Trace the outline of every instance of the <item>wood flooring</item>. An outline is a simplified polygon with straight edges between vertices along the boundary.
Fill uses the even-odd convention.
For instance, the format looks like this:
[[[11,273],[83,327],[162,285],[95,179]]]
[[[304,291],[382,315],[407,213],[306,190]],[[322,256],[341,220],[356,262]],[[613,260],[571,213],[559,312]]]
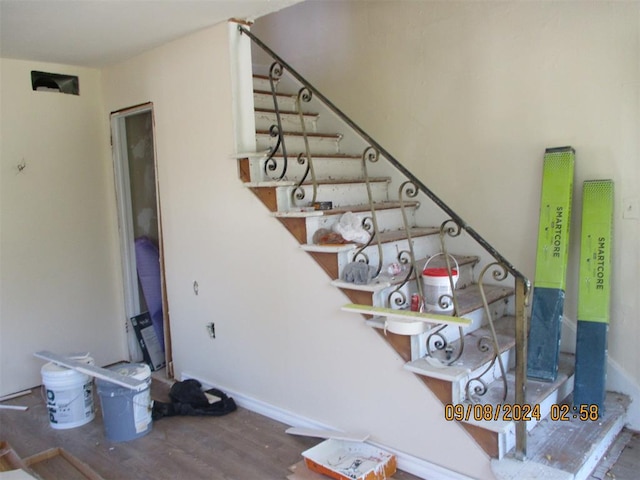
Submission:
[[[52,448],[61,448],[89,466],[105,480],[150,480],[178,479],[199,480],[284,480],[292,472],[288,469],[302,460],[301,452],[319,443],[321,439],[285,434],[286,425],[242,408],[224,417],[168,417],[154,422],[150,434],[132,441],[117,443],[105,439],[98,398],[95,402],[98,411],[94,420],[86,425],[66,430],[51,429],[41,390],[35,387],[31,394],[3,402],[6,405],[24,405],[30,408],[26,411],[0,409],[0,440],[6,440],[22,459]],[[636,480],[640,471],[640,433],[625,430],[588,480]],[[168,401],[168,384],[154,378],[152,385],[152,398],[159,401]],[[393,477],[397,480],[417,480],[418,477],[399,471]]]
[[[8,405],[24,405],[30,407],[26,412],[0,409],[0,440],[6,440],[19,456],[24,458],[55,447],[61,448],[88,465],[106,480],[150,480],[176,479],[199,480],[284,480],[291,472],[288,468],[302,460],[301,452],[319,443],[321,439],[285,434],[287,426],[242,408],[224,417],[168,417],[155,421],[149,434],[131,441],[116,443],[105,439],[102,419],[97,398],[95,404],[98,410],[94,420],[83,426],[65,430],[51,429],[41,390],[37,387],[28,395],[3,402]],[[159,401],[168,401],[168,384],[154,380],[152,384],[152,398]],[[393,478],[397,480],[416,480],[417,477],[399,471]]]

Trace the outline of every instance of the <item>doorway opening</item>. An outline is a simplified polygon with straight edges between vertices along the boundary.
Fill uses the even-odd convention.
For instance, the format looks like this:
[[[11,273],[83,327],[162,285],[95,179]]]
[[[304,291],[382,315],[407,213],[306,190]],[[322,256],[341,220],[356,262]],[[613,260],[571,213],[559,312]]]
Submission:
[[[111,113],[111,124],[122,264],[127,336],[130,360],[136,362],[147,361],[155,371],[167,364],[166,375],[172,378],[170,340],[166,298],[160,206],[158,190],[154,135],[153,105],[149,103]],[[146,323],[149,328],[141,328]]]

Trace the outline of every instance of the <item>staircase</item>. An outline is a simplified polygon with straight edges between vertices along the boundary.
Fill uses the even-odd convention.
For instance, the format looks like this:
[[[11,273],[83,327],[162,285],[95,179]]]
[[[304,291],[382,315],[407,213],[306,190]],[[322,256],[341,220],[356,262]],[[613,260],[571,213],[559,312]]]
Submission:
[[[607,411],[598,421],[579,421],[570,410],[565,421],[558,419],[566,413],[559,405],[571,401],[574,370],[573,354],[562,354],[558,378],[554,383],[525,380],[527,301],[530,291],[529,281],[402,166],[250,32],[240,26],[240,30],[275,60],[268,72],[254,75],[256,151],[238,155],[240,179],[288,230],[349,300],[340,308],[360,316],[406,361],[404,368],[426,384],[443,403],[445,415],[460,423],[495,462],[494,470],[499,478],[529,478],[526,468],[545,469],[545,474],[559,472],[557,478],[585,478],[621,429],[628,399],[611,393],[607,398]],[[556,460],[565,435],[557,432],[559,426],[567,426],[573,432],[591,429],[605,434],[602,439],[591,438],[588,452],[572,451],[582,459],[566,467]],[[433,289],[423,282],[421,273],[426,264],[443,272],[449,284],[433,298]],[[347,233],[359,234],[358,242],[335,233],[336,225],[348,221]],[[554,444],[554,455],[545,454],[545,436]]]

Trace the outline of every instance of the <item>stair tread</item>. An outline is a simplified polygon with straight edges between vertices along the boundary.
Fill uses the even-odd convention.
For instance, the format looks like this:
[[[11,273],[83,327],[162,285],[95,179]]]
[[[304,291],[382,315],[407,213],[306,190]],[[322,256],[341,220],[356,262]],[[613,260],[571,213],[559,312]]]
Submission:
[[[272,180],[253,182],[244,182],[245,186],[253,188],[269,188],[298,185],[297,181],[288,180],[282,179],[284,180]],[[316,182],[319,185],[333,185],[356,184],[364,184],[363,180],[359,178],[345,178],[343,179],[317,179]],[[386,183],[390,182],[390,177],[372,177],[368,179],[370,183]],[[306,181],[301,184],[304,185],[312,185],[311,181]]]
[[[254,95],[266,95],[271,96],[272,94],[273,93],[267,90],[254,89],[253,91]],[[297,96],[296,95],[289,93],[276,92],[276,96],[284,98],[294,98]]]
[[[382,232],[380,234],[380,239],[382,243],[388,243],[396,241],[403,240],[407,239],[407,235],[404,229],[400,230],[393,230]],[[439,234],[440,230],[439,227],[413,227],[409,230],[412,238],[423,236],[426,236],[435,234]]]
[[[346,243],[344,244],[323,244],[319,245],[313,244],[304,244],[300,246],[302,250],[307,252],[324,253],[336,253],[349,251],[354,250],[359,246],[353,243]]]
[[[405,282],[405,276],[401,274],[397,276],[391,276],[385,273],[382,273],[369,284],[362,285],[358,285],[340,280],[334,280],[332,284],[340,288],[375,292],[393,285],[399,285]],[[452,254],[460,266],[475,264],[480,259],[476,256]],[[430,265],[438,267],[446,266],[444,259],[435,259]],[[421,259],[416,259],[416,264],[422,266],[429,259],[426,257]],[[409,280],[415,279],[413,274]],[[455,292],[462,291],[460,289]]]
[[[458,302],[459,314],[465,314],[483,307],[482,299],[480,293],[480,287],[476,284],[472,284],[463,289],[456,289],[456,297]],[[485,284],[484,289],[488,304],[501,300],[506,299],[514,294],[514,289],[510,287],[504,287],[495,285]]]
[[[525,402],[531,405],[538,404],[551,392],[555,390],[559,384],[565,381],[569,377],[573,376],[575,368],[575,355],[564,352],[560,354],[558,372],[556,381],[550,382],[534,379],[527,379],[527,385],[525,398]],[[509,389],[506,400],[502,401],[502,380],[495,380],[490,386],[495,386],[499,388],[491,388],[483,398],[483,404],[490,404],[494,405],[507,403],[508,404],[513,404],[515,400],[515,388],[512,387],[515,382],[515,375],[512,370],[507,373],[507,380],[509,384]]]
[[[525,399],[525,403],[533,407],[539,405],[541,417],[546,417],[551,404],[560,404],[572,390],[575,361],[575,355],[568,353],[560,353],[557,379],[553,383],[534,379],[527,379]],[[475,420],[471,418],[464,422],[482,427],[488,430],[500,433],[505,433],[512,428],[515,422],[504,419],[504,414],[510,412],[503,407],[515,403],[515,372],[511,370],[506,373],[507,387],[507,397],[503,401],[503,394],[504,388],[502,379],[497,379],[488,385],[485,395],[478,397],[481,405],[493,405],[493,413],[498,412],[500,418],[496,420]],[[539,422],[534,419],[527,422],[527,429],[532,430]],[[472,402],[466,400],[463,405],[468,405]]]
[[[308,132],[304,133],[302,132],[287,131],[283,132],[285,136],[290,136],[301,137],[305,136],[315,138],[325,138],[335,140],[340,140],[342,137],[342,135],[338,133],[328,133]],[[256,130],[256,135],[267,136],[271,136],[271,133],[267,130]]]
[[[343,311],[383,316],[389,318],[401,319],[407,321],[424,322],[438,324],[444,324],[462,326],[468,325],[472,322],[470,320],[462,317],[456,317],[432,313],[393,309],[389,308],[366,305],[348,304],[342,307]]]
[[[459,380],[488,363],[494,354],[492,350],[483,352],[476,347],[477,342],[483,337],[490,335],[490,326],[484,326],[464,336],[465,338],[465,347],[459,360],[450,366],[445,366],[437,359],[430,359],[425,357],[409,362],[405,365],[406,369],[419,374],[451,381]],[[510,349],[515,345],[515,318],[511,316],[505,316],[493,321],[501,353]],[[459,340],[451,343],[455,347],[459,344]]]
[[[276,114],[275,109],[260,108],[256,108],[253,110],[257,113]],[[292,115],[299,116],[299,112],[292,110],[279,110],[279,113],[285,115]],[[311,112],[306,112],[302,112],[304,117],[319,117],[319,113]]]
[[[318,216],[339,215],[349,212],[358,213],[370,211],[370,208],[368,204],[361,204],[357,205],[351,205],[335,207],[329,210],[317,210],[301,209],[297,211],[275,212],[273,216],[280,217],[299,217]],[[384,202],[374,202],[374,207],[376,211],[400,208],[400,202],[394,201],[386,201]],[[414,201],[410,202],[404,202],[405,207],[412,208],[419,206],[419,202]]]
[[[479,260],[479,256],[468,255],[451,254],[455,259],[459,267],[467,265],[475,265]],[[429,264],[430,267],[446,267],[446,262],[442,256],[433,260]],[[405,281],[404,275],[400,274],[400,275],[391,277],[388,282],[392,285],[399,285]],[[422,270],[429,257],[416,259],[416,265]],[[412,275],[409,280],[413,280],[416,276]],[[463,289],[457,289],[456,292],[461,292]],[[491,288],[493,291],[493,286],[487,285],[486,286]]]
[[[363,156],[359,155],[340,153],[318,153],[316,154],[312,154],[312,159],[326,159],[347,160],[361,160]],[[282,158],[285,156],[281,153],[277,153],[272,156],[275,158]],[[291,157],[291,155],[288,156]]]
[[[381,243],[389,243],[407,239],[407,233],[403,230],[393,230],[391,231],[381,232],[379,236]],[[437,234],[439,233],[439,227],[412,227],[410,231],[412,238]],[[386,279],[378,280],[374,279],[373,285],[385,284],[387,287],[389,283]],[[309,245],[305,245],[304,248],[308,251],[314,251],[315,247],[321,247],[323,246]],[[355,289],[369,290],[368,285],[359,285],[365,288],[357,288]],[[344,282],[346,283],[346,289],[350,285],[355,285]],[[373,246],[376,242],[375,240],[372,243]],[[351,245],[356,245],[352,243]]]
[[[605,413],[596,421],[583,421],[570,415],[569,421],[552,421],[549,417],[540,422],[536,428],[530,432],[527,453],[530,460],[572,473],[577,474],[582,466],[582,459],[597,446],[601,444],[608,433],[614,437],[622,427],[614,425],[624,414],[629,403],[629,398],[618,393],[607,392],[605,399]],[[613,432],[607,431],[613,427]]]
[[[492,460],[492,468],[497,478],[505,480],[514,480],[522,478],[538,478],[540,475],[534,477],[541,468],[549,472],[565,472],[571,475],[564,477],[558,476],[552,478],[586,478],[623,427],[626,409],[629,403],[629,397],[618,393],[607,392],[605,399],[605,413],[596,421],[582,421],[571,414],[568,421],[554,421],[549,418],[543,420],[528,434],[527,457],[525,462],[515,459],[511,453],[501,460]]]

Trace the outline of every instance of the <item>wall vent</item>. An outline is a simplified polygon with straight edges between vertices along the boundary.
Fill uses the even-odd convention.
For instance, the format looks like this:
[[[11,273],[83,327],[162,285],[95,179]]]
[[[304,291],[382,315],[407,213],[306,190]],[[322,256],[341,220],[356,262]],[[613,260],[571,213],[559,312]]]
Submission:
[[[31,77],[32,89],[35,91],[41,91],[58,92],[68,94],[79,95],[79,81],[77,76],[59,74],[36,71],[31,71]]]

